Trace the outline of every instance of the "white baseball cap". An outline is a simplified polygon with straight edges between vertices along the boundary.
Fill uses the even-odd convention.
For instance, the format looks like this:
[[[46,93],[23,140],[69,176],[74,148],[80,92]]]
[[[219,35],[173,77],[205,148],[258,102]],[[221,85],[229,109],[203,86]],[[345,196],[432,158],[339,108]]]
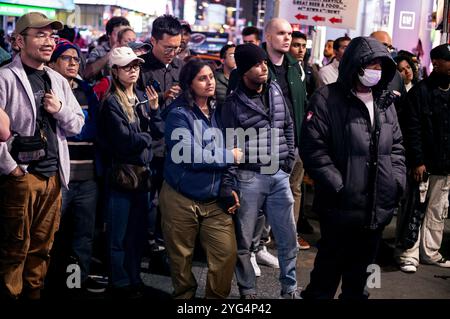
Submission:
[[[111,53],[109,60],[109,64],[111,67],[115,65],[121,67],[125,66],[132,62],[136,60],[144,64],[144,60],[136,55],[130,47],[124,47],[126,46],[122,47],[114,48]]]

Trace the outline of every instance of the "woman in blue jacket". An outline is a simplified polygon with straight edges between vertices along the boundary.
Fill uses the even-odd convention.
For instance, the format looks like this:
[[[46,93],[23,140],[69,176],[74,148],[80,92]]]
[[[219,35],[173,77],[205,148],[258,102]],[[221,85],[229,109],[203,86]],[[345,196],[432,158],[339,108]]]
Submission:
[[[147,100],[142,92],[136,89],[136,82],[139,76],[140,64],[144,61],[136,56],[129,47],[120,47],[113,50],[109,62],[112,68],[112,81],[110,91],[103,103],[100,113],[99,137],[100,145],[105,152],[105,157],[109,161],[105,164],[111,189],[107,193],[107,229],[108,251],[110,262],[110,283],[113,289],[113,295],[122,298],[139,297],[142,284],[140,273],[140,265],[143,247],[145,242],[147,213],[149,208],[149,192],[145,189],[127,189],[121,186],[113,173],[116,167],[126,165],[141,170],[147,170],[152,156],[151,151],[152,137],[162,137],[162,122],[159,116],[157,93],[153,88],[147,88]]]
[[[219,191],[222,174],[228,163],[237,162],[243,154],[239,149],[227,150],[224,146],[222,134],[218,128],[216,114],[212,103],[215,90],[215,81],[213,72],[207,63],[194,58],[184,66],[180,74],[180,83],[183,93],[165,111],[165,139],[167,147],[167,153],[164,171],[164,182],[160,196],[160,202],[162,218],[162,228],[170,263],[172,280],[174,287],[174,298],[190,299],[195,297],[197,286],[195,278],[191,271],[193,254],[197,235],[207,255],[208,271],[205,298],[225,298],[229,295],[236,259],[236,244],[232,214],[238,205],[237,195],[235,205],[225,212],[218,202]]]

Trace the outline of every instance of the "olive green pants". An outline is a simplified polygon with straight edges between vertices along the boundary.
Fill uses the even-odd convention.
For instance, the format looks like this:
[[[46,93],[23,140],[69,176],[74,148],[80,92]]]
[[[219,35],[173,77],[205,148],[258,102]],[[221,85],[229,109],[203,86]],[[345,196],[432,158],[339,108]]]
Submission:
[[[210,203],[200,203],[189,199],[177,192],[164,182],[160,195],[160,203],[162,219],[162,229],[170,264],[172,281],[174,288],[174,298],[181,299],[190,299],[196,296],[197,283],[192,271],[192,263],[197,235],[206,254],[208,269],[205,298],[225,298],[229,295],[236,262],[237,249],[234,225],[231,215],[224,212],[222,208],[214,201]]]

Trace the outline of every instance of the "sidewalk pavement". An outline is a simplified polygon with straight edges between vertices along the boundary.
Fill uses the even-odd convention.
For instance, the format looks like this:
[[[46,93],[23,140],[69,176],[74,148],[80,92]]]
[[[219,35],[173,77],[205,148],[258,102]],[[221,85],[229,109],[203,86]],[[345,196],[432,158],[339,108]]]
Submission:
[[[387,227],[384,233],[378,261],[381,268],[381,287],[369,290],[371,299],[450,299],[450,270],[431,265],[420,265],[417,272],[413,274],[407,274],[400,271],[393,260],[392,256],[395,233],[396,217]],[[310,218],[309,220],[316,231],[311,235],[304,235],[304,238],[313,246],[308,250],[299,251],[297,262],[297,277],[299,287],[306,287],[309,281],[309,275],[313,267],[314,260],[317,250],[315,246],[320,236],[318,222]],[[278,280],[279,270],[261,266],[262,276],[257,279],[258,298],[265,299],[279,299],[280,289]],[[142,276],[145,284],[156,294],[161,293],[162,298],[169,298],[172,291],[170,276],[153,273],[143,272]],[[202,298],[205,294],[204,290],[207,274],[207,270],[205,262],[198,258],[194,263],[193,271],[198,283],[197,297]],[[444,238],[441,251],[444,256],[450,260],[450,219],[446,219]],[[239,299],[239,293],[235,280],[233,280],[232,289],[229,299]],[[270,252],[276,255],[276,249],[269,245]],[[143,263],[145,269],[150,261],[146,259]]]

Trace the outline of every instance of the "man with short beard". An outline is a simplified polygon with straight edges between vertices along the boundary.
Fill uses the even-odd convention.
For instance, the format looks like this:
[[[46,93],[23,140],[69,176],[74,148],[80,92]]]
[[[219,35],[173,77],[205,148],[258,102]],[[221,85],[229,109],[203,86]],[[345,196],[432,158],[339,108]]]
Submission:
[[[318,74],[319,76],[319,85],[321,86],[332,83],[336,82],[339,74],[338,70],[339,64],[348,45],[352,38],[345,36],[344,37],[340,37],[333,41],[333,45],[334,57],[333,61],[328,64],[320,69]]]
[[[297,245],[296,230],[292,208],[294,201],[289,185],[289,176],[295,159],[294,152],[294,136],[292,120],[280,87],[274,80],[268,82],[267,54],[264,50],[253,44],[242,44],[235,49],[235,58],[240,79],[238,87],[226,100],[221,112],[222,124],[225,132],[230,128],[241,128],[245,131],[253,131],[257,134],[245,140],[245,145],[239,145],[245,152],[244,160],[238,165],[231,167],[223,179],[221,197],[224,202],[234,204],[233,191],[240,195],[240,208],[235,217],[238,252],[238,259],[236,267],[236,277],[242,299],[255,299],[257,295],[256,286],[256,276],[251,260],[251,250],[254,232],[260,213],[264,212],[271,227],[277,244],[280,268],[281,298],[297,299],[296,263],[297,257]],[[270,162],[266,163],[261,156],[264,149],[270,152]],[[227,136],[227,145],[234,141],[228,140],[234,136]]]
[[[61,186],[67,187],[70,176],[70,163],[66,137],[78,134],[84,124],[84,115],[66,79],[45,65],[50,59],[58,39],[53,30],[63,29],[60,21],[50,20],[42,13],[32,12],[22,16],[17,22],[14,33],[20,52],[11,63],[0,70],[0,107],[5,109],[11,121],[11,129],[14,133],[14,140],[10,143],[0,143],[0,295],[16,299],[22,294],[25,299],[39,299],[49,263],[49,253],[59,224],[61,205]]]
[[[322,66],[326,66],[327,65],[333,61],[335,57],[333,48],[334,40],[329,39],[329,40],[326,41],[325,46],[323,52],[324,57],[322,61]]]

